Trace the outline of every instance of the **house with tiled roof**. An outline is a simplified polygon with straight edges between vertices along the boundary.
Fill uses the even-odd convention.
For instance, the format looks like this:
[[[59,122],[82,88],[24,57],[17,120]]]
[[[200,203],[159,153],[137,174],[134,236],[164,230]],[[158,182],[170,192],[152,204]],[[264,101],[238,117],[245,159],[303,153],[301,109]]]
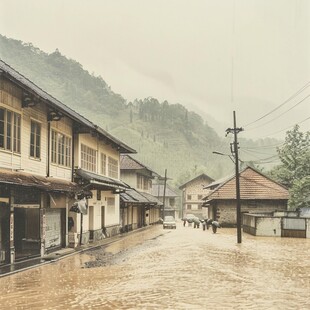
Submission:
[[[242,213],[272,212],[276,210],[281,211],[287,210],[287,204],[289,197],[288,189],[252,167],[247,167],[240,172],[240,188],[241,210]],[[222,226],[232,226],[236,225],[236,179],[235,175],[225,179],[225,177],[222,182],[214,182],[205,187],[207,193],[203,199],[204,201],[204,207],[208,207],[208,217],[220,222]]]
[[[215,180],[204,173],[199,175],[183,184],[179,188],[182,192],[182,216],[184,217],[188,214],[193,214],[200,218],[204,218],[208,216],[208,208],[202,208],[203,201],[202,200],[206,192],[204,188]]]
[[[167,184],[165,188],[164,184],[153,184],[152,187],[152,195],[158,198],[164,205],[165,209],[164,216],[168,216],[168,215],[172,216],[176,219],[180,217],[180,213],[179,200],[178,201],[179,195]]]
[[[130,186],[131,190],[120,194],[121,206],[121,224],[123,228],[123,231],[128,231],[158,222],[160,215],[160,210],[162,203],[158,200],[156,196],[152,195],[152,182],[154,178],[159,176],[157,173],[133,157],[123,153],[120,158],[120,172],[122,181]]]

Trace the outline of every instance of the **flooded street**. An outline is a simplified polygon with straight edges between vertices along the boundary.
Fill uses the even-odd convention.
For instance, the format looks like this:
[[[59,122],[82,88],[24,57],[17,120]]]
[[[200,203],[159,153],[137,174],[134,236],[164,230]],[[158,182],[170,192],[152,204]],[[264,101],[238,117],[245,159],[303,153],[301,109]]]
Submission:
[[[269,238],[255,237],[243,233],[242,245],[236,245],[236,229],[219,229],[217,234],[213,234],[211,230],[194,229],[190,227],[184,227],[179,224],[176,230],[165,230],[159,225],[138,233],[134,233],[108,246],[103,250],[93,250],[86,253],[69,257],[53,263],[0,279],[1,294],[0,301],[0,309],[206,309],[210,308],[225,309],[310,309],[310,239]]]

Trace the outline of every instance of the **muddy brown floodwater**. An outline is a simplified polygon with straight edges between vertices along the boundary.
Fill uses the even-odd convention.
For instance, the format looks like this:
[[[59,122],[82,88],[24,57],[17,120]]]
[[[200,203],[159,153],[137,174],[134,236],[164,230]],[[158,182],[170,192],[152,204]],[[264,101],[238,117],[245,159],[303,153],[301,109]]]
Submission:
[[[243,244],[236,244],[236,229],[219,229],[216,235],[209,230],[195,229],[179,224],[176,230],[163,230],[161,226],[156,226],[138,233],[131,234],[101,250],[93,250],[83,254],[69,257],[60,261],[0,279],[0,309],[211,309],[310,309],[310,240],[302,239],[254,237],[243,233]]]

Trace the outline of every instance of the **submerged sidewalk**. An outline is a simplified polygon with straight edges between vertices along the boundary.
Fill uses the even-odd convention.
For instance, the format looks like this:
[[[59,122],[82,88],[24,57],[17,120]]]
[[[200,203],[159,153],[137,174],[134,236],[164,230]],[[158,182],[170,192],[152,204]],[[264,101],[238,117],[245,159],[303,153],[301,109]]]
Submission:
[[[54,262],[61,259],[92,249],[108,245],[119,240],[120,240],[129,235],[141,232],[141,231],[152,227],[153,226],[146,226],[141,228],[125,233],[120,234],[112,237],[106,238],[96,242],[88,243],[90,244],[81,245],[75,248],[64,248],[46,255],[42,257],[39,257],[28,259],[12,264],[5,265],[0,267],[0,278],[7,276],[33,268],[37,267]]]

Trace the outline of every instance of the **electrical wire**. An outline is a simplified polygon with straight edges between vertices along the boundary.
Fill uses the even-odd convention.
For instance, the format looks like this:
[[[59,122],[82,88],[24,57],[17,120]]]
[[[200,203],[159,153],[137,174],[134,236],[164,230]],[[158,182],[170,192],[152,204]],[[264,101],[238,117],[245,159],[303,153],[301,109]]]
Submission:
[[[274,132],[263,137],[261,138],[265,138],[279,133],[289,129],[295,126],[296,125],[302,124],[304,122],[310,119],[310,116],[305,119],[301,121],[290,126],[276,132]]]
[[[254,127],[249,129],[246,130],[249,131],[259,128],[260,128],[267,124],[268,124],[282,116],[300,104],[308,98],[310,97],[310,94],[308,95],[298,102],[293,106],[279,115],[272,119],[266,122],[259,126]]]
[[[299,94],[303,91],[310,86],[310,81],[309,81],[300,89],[290,97],[278,106],[269,112],[265,114],[257,119],[245,125],[244,127],[246,127],[255,123],[268,116],[279,109],[280,108],[296,97]]]

